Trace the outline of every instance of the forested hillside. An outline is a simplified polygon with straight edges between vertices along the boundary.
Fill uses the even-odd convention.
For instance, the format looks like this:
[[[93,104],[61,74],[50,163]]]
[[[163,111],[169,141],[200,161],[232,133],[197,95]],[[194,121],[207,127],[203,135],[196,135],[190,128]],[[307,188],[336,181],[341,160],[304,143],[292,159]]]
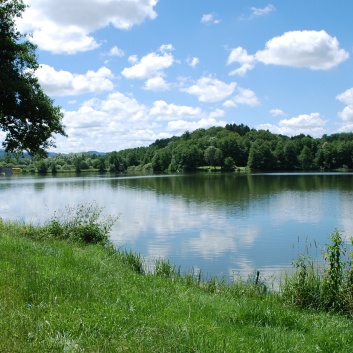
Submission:
[[[275,171],[353,169],[353,133],[340,133],[329,135],[324,135],[320,138],[314,138],[308,135],[300,135],[292,137],[275,134],[268,131],[251,129],[245,125],[228,124],[224,127],[212,127],[208,129],[199,129],[192,132],[185,132],[182,136],[165,139],[157,140],[148,147],[141,147],[111,152],[104,155],[97,153],[84,153],[58,154],[50,158],[38,160],[16,156],[8,156],[0,159],[0,166],[21,167],[24,171],[45,173],[49,172],[94,170],[114,172],[137,171],[173,172],[180,171],[193,171],[203,166],[220,167],[224,170],[233,170],[239,167],[247,167],[252,170]]]

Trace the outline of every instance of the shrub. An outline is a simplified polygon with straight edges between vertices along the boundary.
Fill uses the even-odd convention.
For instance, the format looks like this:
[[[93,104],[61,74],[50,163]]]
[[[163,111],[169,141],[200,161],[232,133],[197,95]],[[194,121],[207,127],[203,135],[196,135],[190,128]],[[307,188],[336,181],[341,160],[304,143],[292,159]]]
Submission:
[[[100,244],[107,245],[109,241],[108,235],[113,225],[119,217],[119,215],[114,217],[110,216],[102,217],[102,209],[94,202],[87,205],[82,204],[75,207],[71,206],[66,206],[65,209],[54,213],[54,215],[46,225],[45,228],[49,235],[57,238],[81,241],[84,243],[93,244]]]

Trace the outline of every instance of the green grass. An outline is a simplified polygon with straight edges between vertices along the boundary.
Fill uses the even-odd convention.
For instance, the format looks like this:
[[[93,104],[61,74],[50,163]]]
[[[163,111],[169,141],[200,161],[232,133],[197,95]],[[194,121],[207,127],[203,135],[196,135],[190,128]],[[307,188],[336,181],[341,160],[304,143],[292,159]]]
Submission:
[[[215,279],[205,282],[190,275],[180,276],[168,261],[161,261],[156,264],[156,274],[144,272],[142,257],[100,244],[84,244],[76,239],[63,239],[36,237],[32,235],[43,234],[43,229],[0,220],[0,352],[211,352],[353,352],[352,318],[328,312],[297,308],[277,293],[265,292],[262,287],[239,282],[229,285]]]

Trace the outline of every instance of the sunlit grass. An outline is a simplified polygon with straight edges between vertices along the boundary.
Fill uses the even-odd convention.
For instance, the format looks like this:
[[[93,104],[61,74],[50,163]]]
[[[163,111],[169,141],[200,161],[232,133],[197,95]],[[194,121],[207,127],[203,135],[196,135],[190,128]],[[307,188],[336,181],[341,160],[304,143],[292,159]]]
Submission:
[[[154,274],[145,270],[143,260],[139,255],[98,244],[85,245],[72,239],[39,238],[35,241],[31,237],[36,227],[29,231],[26,225],[19,223],[0,222],[0,352],[318,352],[352,352],[353,347],[352,322],[350,318],[327,312],[297,308],[277,293],[271,293],[254,284],[239,282],[230,285],[215,279],[204,281],[191,275],[181,275],[167,260],[158,261]]]

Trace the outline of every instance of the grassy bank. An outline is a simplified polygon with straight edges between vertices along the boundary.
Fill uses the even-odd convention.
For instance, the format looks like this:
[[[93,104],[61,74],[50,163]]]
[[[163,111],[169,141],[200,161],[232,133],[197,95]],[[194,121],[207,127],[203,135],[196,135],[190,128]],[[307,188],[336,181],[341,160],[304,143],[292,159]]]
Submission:
[[[158,262],[155,274],[145,273],[140,258],[136,255],[112,249],[103,237],[110,226],[97,229],[101,232],[99,239],[88,237],[89,229],[96,221],[87,223],[79,218],[74,228],[74,237],[65,232],[73,221],[57,224],[52,221],[44,227],[33,227],[22,224],[0,221],[0,352],[213,352],[353,352],[353,322],[349,317],[319,310],[301,309],[290,300],[277,293],[265,292],[263,287],[254,284],[236,283],[232,285],[225,285],[216,281],[202,282],[191,276],[178,276],[168,262]],[[60,221],[58,216],[53,221]]]

